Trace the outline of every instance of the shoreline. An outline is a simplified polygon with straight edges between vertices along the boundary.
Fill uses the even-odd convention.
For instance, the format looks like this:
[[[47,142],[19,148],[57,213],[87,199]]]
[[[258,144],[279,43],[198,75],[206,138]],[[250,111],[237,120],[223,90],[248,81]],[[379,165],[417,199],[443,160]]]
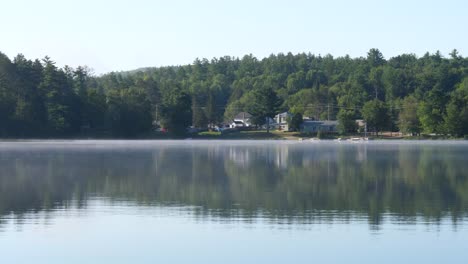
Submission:
[[[162,134],[158,133],[142,135],[138,137],[129,138],[119,137],[83,137],[85,136],[55,138],[51,137],[23,138],[0,138],[0,142],[16,142],[39,141],[157,141],[155,140],[164,141],[176,140],[181,141],[187,140],[200,141],[232,141],[241,140],[264,141],[346,141],[352,139],[364,139],[364,135],[360,134],[349,134],[345,135],[333,134],[302,133],[298,132],[294,132],[272,131],[268,133],[261,130],[259,131],[240,131],[225,134],[218,132],[201,132],[194,134],[189,134],[182,136],[178,136],[170,134]],[[369,134],[366,138],[370,141],[463,141],[468,141],[467,136],[459,138],[439,135],[403,136],[397,132],[393,133],[388,132],[377,136]]]
[[[79,142],[224,142],[222,141],[229,142],[279,142],[277,143],[286,142],[311,143],[372,143],[385,142],[389,143],[393,142],[397,143],[412,142],[449,142],[468,143],[468,140],[464,139],[373,139],[369,138],[368,140],[355,138],[355,140],[351,140],[350,138],[344,138],[340,140],[336,139],[301,138],[293,139],[261,138],[263,139],[253,138],[240,138],[234,139],[222,138],[167,138],[163,139],[159,138],[139,138],[129,139],[109,138],[105,139],[99,138],[67,138],[45,139],[37,139],[0,139],[0,143],[56,143]]]

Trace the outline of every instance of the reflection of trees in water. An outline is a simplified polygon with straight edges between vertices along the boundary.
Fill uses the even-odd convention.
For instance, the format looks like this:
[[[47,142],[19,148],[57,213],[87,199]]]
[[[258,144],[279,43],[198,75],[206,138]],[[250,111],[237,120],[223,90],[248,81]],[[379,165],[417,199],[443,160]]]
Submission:
[[[418,145],[371,145],[277,144],[261,145],[216,145],[185,147],[158,147],[154,149],[125,150],[121,149],[24,151],[14,150],[0,152],[0,215],[13,213],[20,217],[23,213],[42,212],[56,208],[85,207],[89,197],[99,196],[111,199],[131,201],[147,205],[174,203],[199,206],[193,209],[201,217],[206,214],[230,217],[252,218],[260,213],[271,220],[288,222],[292,219],[305,223],[318,219],[350,219],[354,216],[366,215],[370,223],[378,226],[386,213],[408,222],[415,221],[416,217],[423,217],[431,221],[439,221],[449,215],[456,221],[466,216],[468,197],[467,164],[465,160],[467,153],[466,148],[454,146]]]

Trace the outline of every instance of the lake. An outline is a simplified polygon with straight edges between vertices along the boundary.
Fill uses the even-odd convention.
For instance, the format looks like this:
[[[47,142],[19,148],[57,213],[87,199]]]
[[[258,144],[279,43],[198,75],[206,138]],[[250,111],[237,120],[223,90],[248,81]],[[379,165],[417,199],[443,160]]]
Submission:
[[[0,263],[290,263],[466,263],[468,256],[468,141],[378,141],[365,143],[289,141],[52,141],[0,142]]]

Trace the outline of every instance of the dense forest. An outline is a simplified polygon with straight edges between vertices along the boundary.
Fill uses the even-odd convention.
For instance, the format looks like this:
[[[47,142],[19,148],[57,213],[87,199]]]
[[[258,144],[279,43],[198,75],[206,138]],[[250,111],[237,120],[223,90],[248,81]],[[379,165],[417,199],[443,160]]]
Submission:
[[[48,57],[41,60],[30,60],[19,54],[12,60],[0,52],[0,137],[26,138],[31,137],[112,137],[127,138],[151,135],[157,126],[165,128],[172,134],[184,134],[188,126],[204,127],[230,120],[237,112],[246,111],[253,115],[253,121],[257,124],[281,111],[286,111],[318,120],[339,120],[340,133],[356,132],[356,119],[366,119],[369,129],[376,131],[400,131],[410,134],[431,133],[458,136],[468,135],[468,58],[461,57],[455,49],[446,58],[439,52],[418,57],[413,54],[405,54],[386,59],[378,49],[371,49],[366,56],[360,58],[324,56],[308,54],[276,54],[260,60],[251,55],[238,58],[227,56],[210,60],[197,58],[191,65],[141,69],[129,72],[114,72],[100,76],[94,76],[88,67],[71,68],[67,66],[60,68]]]

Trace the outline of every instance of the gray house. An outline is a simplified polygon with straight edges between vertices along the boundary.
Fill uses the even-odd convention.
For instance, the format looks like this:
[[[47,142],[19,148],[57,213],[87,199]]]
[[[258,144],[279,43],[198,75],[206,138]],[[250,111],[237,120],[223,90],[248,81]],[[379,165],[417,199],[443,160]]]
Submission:
[[[302,125],[301,126],[301,131],[304,132],[317,132],[319,131],[327,133],[334,133],[338,132],[337,125],[338,127],[338,121],[320,121],[304,120]]]

